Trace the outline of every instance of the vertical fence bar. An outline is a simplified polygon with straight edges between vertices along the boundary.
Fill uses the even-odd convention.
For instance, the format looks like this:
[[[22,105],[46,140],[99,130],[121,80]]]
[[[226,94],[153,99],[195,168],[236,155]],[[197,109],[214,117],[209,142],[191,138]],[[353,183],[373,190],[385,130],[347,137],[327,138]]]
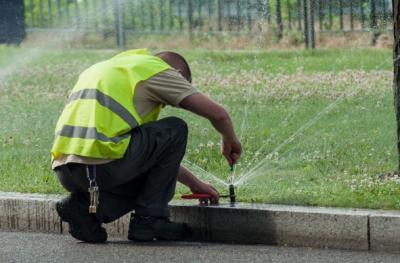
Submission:
[[[217,4],[218,4],[217,8],[218,24],[218,31],[222,31],[222,4],[223,4],[222,0],[217,0]]]
[[[333,4],[332,0],[328,0],[328,4],[329,20],[329,30],[332,30],[333,26]]]
[[[51,28],[53,23],[52,20],[52,5],[51,0],[48,0],[47,3],[47,9],[48,21],[47,21],[48,23],[47,24],[48,28]]]
[[[297,30],[300,31],[302,30],[302,20],[301,5],[301,1],[303,0],[297,0]]]
[[[258,11],[259,9],[258,16],[262,19],[265,24],[266,21],[269,25],[271,23],[271,19],[269,5],[269,0],[259,0],[258,3]]]
[[[67,26],[70,26],[71,21],[70,6],[69,2],[66,0],[65,3],[65,9],[67,24]]]
[[[257,20],[260,20],[261,19],[263,14],[262,9],[262,5],[261,0],[257,0],[256,3],[256,8]]]
[[[361,30],[363,31],[365,28],[365,19],[364,4],[363,0],[360,0],[360,8],[361,24]]]
[[[43,10],[43,5],[42,0],[39,0],[39,27],[42,28],[43,28],[44,23]]]
[[[126,43],[124,25],[124,11],[123,0],[114,0],[113,3],[114,3],[113,7],[114,11],[114,19],[116,34],[116,42],[119,49],[124,49]]]
[[[146,29],[145,12],[144,0],[140,0],[140,18],[141,30],[143,33]]]
[[[261,16],[260,21],[262,21],[258,23],[258,26],[261,33],[263,32],[265,25],[266,24],[270,25],[269,20],[269,12],[267,4],[268,4],[267,0],[261,0],[260,2],[259,9],[260,7]]]
[[[382,3],[382,23],[383,29],[386,29],[388,23],[387,22],[388,18],[387,9],[386,0],[383,0]]]
[[[183,30],[183,23],[182,10],[183,0],[180,0],[179,4],[178,5],[178,11],[179,25],[179,29],[181,33]]]
[[[228,31],[232,31],[232,22],[231,9],[231,5],[230,1],[227,1],[225,4],[227,14],[228,30]]]
[[[315,49],[316,45],[315,36],[315,25],[314,20],[315,16],[314,14],[315,6],[314,4],[315,0],[308,0],[309,4],[308,25],[309,23],[309,36],[311,44],[310,48]]]
[[[266,0],[264,1],[264,5],[265,17],[267,18],[268,24],[271,24],[272,20],[272,7],[270,1],[271,0]]]
[[[74,8],[74,27],[79,27],[80,25],[79,11],[78,2],[77,0],[73,0]]]
[[[106,32],[108,29],[109,24],[108,13],[107,11],[108,9],[106,0],[102,0],[101,5],[101,14],[103,26],[103,32]]]
[[[102,16],[100,16],[98,11],[97,0],[93,0],[92,3],[92,9],[90,15],[92,18],[94,30],[97,34],[99,32],[98,27],[98,18]]]
[[[189,31],[190,37],[192,37],[193,29],[193,5],[192,0],[188,0],[188,6],[187,13],[188,19]]]
[[[247,0],[247,21],[248,31],[251,32],[252,30],[252,17],[251,8],[251,4],[250,0]]]
[[[57,22],[58,26],[62,25],[63,21],[62,23],[63,17],[63,13],[61,7],[61,0],[57,0],[56,2],[57,14]]]
[[[35,27],[34,9],[34,1],[32,0],[30,0],[29,5],[29,9],[31,17],[30,16],[31,20],[31,27]]]
[[[304,34],[305,46],[308,50],[309,46],[309,42],[308,31],[309,31],[308,26],[309,26],[308,21],[308,8],[307,1],[309,0],[303,0],[303,8],[304,8],[303,12],[304,30]]]
[[[128,1],[130,14],[131,20],[130,18],[131,24],[130,28],[134,31],[136,30],[136,18],[134,2],[133,0],[130,0]]]
[[[74,9],[75,23],[74,27],[75,27],[79,28],[80,26],[80,17],[79,10],[78,1],[76,0],[73,1],[74,5]]]
[[[291,8],[290,0],[287,0],[286,2],[288,17],[288,30],[291,31],[292,29],[292,24],[291,26],[292,21]]]
[[[171,32],[173,31],[174,23],[173,7],[173,0],[169,0],[169,31]]]
[[[393,88],[394,104],[396,120],[396,131],[397,139],[396,137],[397,159],[397,172],[400,172],[400,62],[399,58],[400,54],[400,13],[399,15],[400,7],[400,0],[392,0],[393,6],[393,38],[394,36],[393,55],[394,58],[393,63],[394,73],[393,84]]]
[[[276,0],[276,4],[275,8],[276,14],[276,35],[278,39],[281,39],[283,35],[283,28],[282,19],[281,6],[281,2],[280,0]]]
[[[198,1],[197,3],[198,13],[197,11],[198,15],[198,25],[200,32],[202,32],[203,24],[202,6],[203,1]]]
[[[353,0],[349,0],[350,8],[350,30],[353,31],[354,31],[354,15]]]
[[[304,0],[304,26],[305,32],[304,30],[305,36],[305,40],[306,48],[309,49],[315,49],[315,38],[314,17],[314,6],[313,1],[315,0]]]
[[[340,26],[340,30],[343,31],[344,29],[343,11],[343,0],[339,0],[339,14]]]
[[[375,31],[377,26],[376,15],[376,5],[375,1],[377,0],[371,0],[369,1],[370,5],[370,27],[371,31]]]
[[[268,24],[271,24],[272,11],[270,10],[272,9],[270,4],[269,0],[264,0],[263,3],[264,9],[264,13],[266,18],[268,22]]]
[[[241,29],[241,4],[240,0],[236,0],[236,8],[237,13],[236,15],[237,29],[238,33]]]
[[[316,2],[318,6],[318,11],[319,25],[319,29],[321,33],[323,30],[323,17],[324,19],[323,10],[323,2],[322,4],[321,0],[316,0]]]
[[[260,19],[263,15],[263,6],[261,0],[257,0],[256,5],[256,9],[258,18]]]
[[[149,5],[148,4],[149,10],[150,26],[151,33],[152,32],[156,31],[155,30],[155,26],[153,8],[153,0],[145,0],[148,1]]]
[[[84,28],[85,26],[86,30],[89,30],[91,19],[92,21],[92,17],[89,16],[89,11],[88,0],[83,0],[83,12]]]
[[[159,0],[160,17],[160,31],[163,32],[164,30],[164,20],[165,16],[164,7],[164,0]]]
[[[213,6],[212,4],[213,0],[209,0],[207,1],[208,9],[208,29],[210,32],[213,31],[212,20],[213,22]]]

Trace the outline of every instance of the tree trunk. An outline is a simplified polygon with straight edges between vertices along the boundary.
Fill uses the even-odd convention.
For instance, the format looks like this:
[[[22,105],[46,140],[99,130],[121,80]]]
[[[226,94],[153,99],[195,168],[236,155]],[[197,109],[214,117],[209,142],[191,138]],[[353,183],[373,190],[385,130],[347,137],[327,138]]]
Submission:
[[[393,85],[394,93],[394,103],[396,115],[397,131],[397,138],[398,160],[398,170],[400,173],[400,73],[399,69],[400,65],[400,52],[399,54],[400,48],[400,17],[399,12],[400,4],[400,0],[392,0],[393,5],[393,9],[394,39],[393,53],[394,63],[394,87]]]

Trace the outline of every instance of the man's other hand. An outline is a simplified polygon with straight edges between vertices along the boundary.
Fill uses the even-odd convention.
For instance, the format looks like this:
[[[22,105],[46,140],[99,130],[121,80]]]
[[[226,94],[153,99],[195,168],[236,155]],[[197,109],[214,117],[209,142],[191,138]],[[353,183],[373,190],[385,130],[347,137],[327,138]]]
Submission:
[[[218,204],[219,198],[219,193],[217,189],[215,188],[210,184],[203,182],[199,182],[191,188],[192,193],[194,194],[199,193],[204,194],[208,194],[211,196],[211,200],[210,200],[212,204]]]

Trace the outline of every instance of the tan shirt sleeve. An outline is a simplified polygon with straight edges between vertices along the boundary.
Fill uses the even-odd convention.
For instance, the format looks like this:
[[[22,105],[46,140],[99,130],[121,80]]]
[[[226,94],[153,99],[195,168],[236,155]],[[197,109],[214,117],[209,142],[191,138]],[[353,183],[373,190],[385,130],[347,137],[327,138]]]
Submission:
[[[157,74],[151,78],[145,81],[145,84],[148,92],[147,93],[153,101],[172,106],[179,107],[179,103],[185,98],[190,95],[197,93],[199,91],[194,87],[184,78],[180,74],[180,73],[173,69],[168,69],[164,71]]]

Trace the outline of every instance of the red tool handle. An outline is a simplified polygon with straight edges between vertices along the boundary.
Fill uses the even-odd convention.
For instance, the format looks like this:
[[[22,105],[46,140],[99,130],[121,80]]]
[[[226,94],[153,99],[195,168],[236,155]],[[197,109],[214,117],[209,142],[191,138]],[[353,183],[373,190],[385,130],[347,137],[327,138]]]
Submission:
[[[207,194],[184,194],[186,195],[182,195],[182,199],[210,199],[211,197],[211,195]]]

